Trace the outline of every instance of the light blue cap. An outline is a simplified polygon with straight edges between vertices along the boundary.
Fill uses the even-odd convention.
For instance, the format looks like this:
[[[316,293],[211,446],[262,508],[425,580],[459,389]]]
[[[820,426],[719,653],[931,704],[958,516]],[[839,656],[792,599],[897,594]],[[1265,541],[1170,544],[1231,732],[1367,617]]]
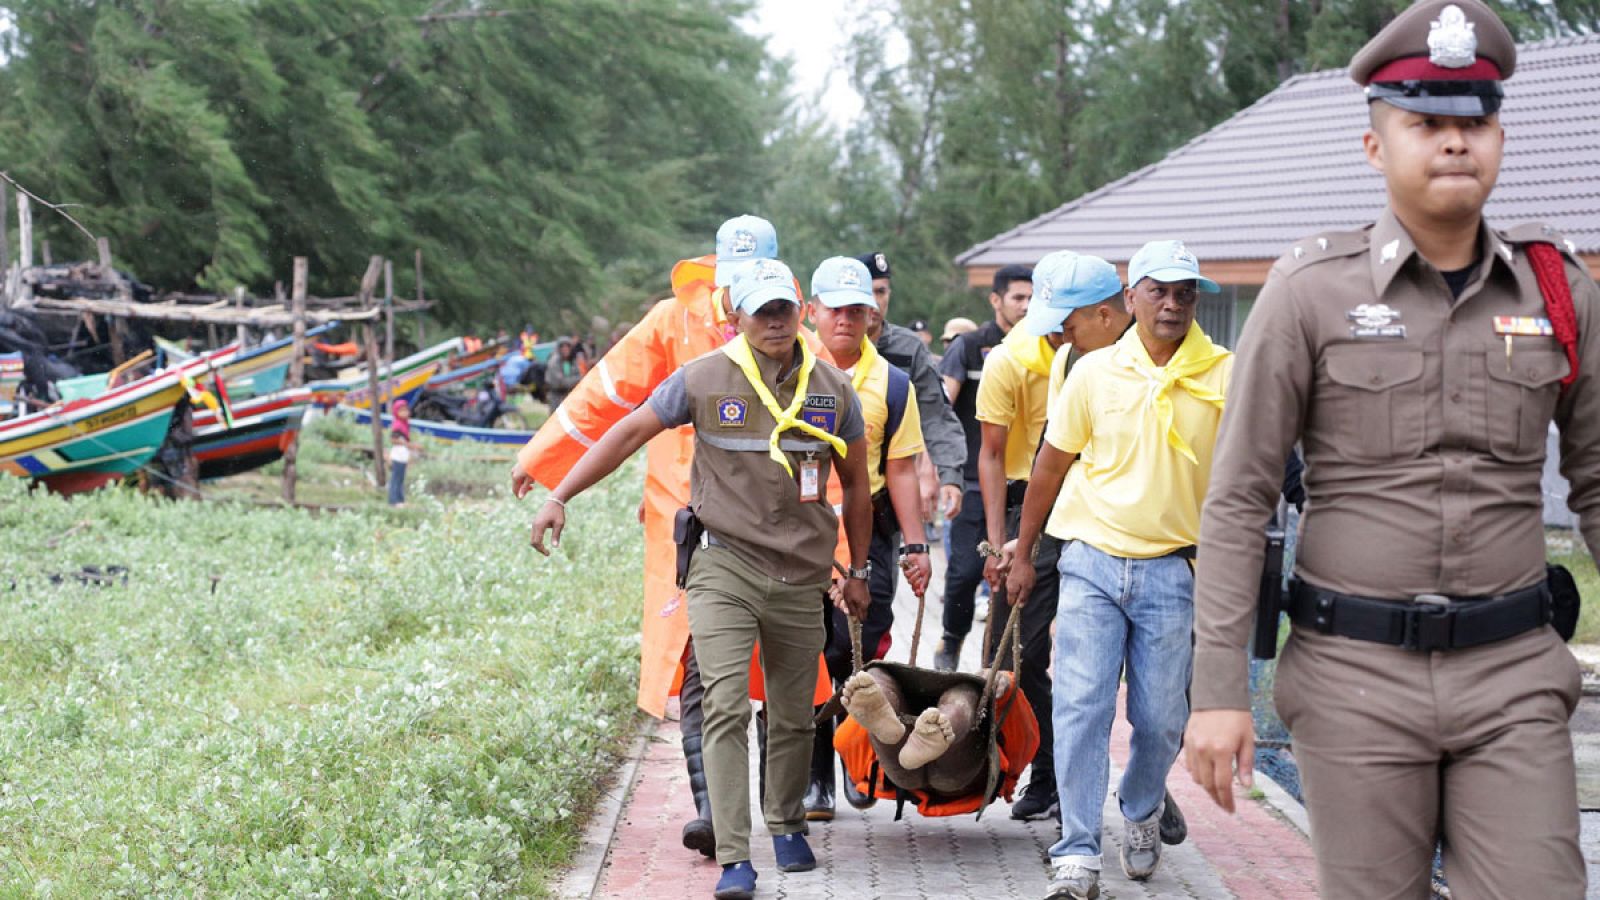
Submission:
[[[743,215],[728,220],[719,227],[716,237],[716,263],[714,281],[717,287],[726,287],[732,284],[734,272],[749,261],[757,259],[776,259],[780,250],[774,226],[766,219],[751,215]]]
[[[866,265],[856,258],[840,256],[825,259],[816,269],[811,280],[811,294],[825,306],[835,309],[853,305],[860,305],[876,308],[876,302],[871,292],[871,274]]]
[[[1129,284],[1134,285],[1147,277],[1159,282],[1168,283],[1194,280],[1198,291],[1206,293],[1218,293],[1220,289],[1217,283],[1200,275],[1199,265],[1195,256],[1179,240],[1158,240],[1147,243],[1134,254],[1129,264]]]
[[[747,314],[752,314],[773,300],[784,299],[798,307],[800,302],[794,277],[788,266],[778,260],[762,258],[737,267],[729,291],[730,300],[735,310]]]
[[[1057,251],[1045,256],[1033,270],[1033,293],[1026,315],[1021,324],[1028,333],[1040,337],[1061,331],[1065,320],[1074,310],[1100,303],[1121,293],[1122,285],[1114,266],[1102,258],[1068,251]]]

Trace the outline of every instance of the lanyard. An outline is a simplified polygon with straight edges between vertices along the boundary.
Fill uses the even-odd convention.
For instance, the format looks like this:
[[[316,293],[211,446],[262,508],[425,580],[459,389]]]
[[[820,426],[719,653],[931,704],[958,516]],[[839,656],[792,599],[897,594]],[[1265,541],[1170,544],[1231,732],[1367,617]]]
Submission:
[[[740,369],[755,392],[776,423],[769,440],[769,456],[781,465],[792,477],[793,468],[779,447],[780,436],[785,430],[795,429],[826,442],[843,458],[846,454],[846,444],[835,435],[797,417],[806,398],[809,381],[816,359],[804,341],[798,342],[802,359],[794,397],[787,409],[780,408],[775,397],[765,384],[746,338],[741,334],[721,349]]]

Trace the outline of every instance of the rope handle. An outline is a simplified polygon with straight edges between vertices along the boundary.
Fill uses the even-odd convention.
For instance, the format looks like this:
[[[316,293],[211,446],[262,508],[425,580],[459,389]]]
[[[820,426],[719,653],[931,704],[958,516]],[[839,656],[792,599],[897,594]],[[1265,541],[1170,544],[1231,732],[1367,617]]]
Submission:
[[[855,615],[846,610],[852,647],[852,676],[861,672],[863,664],[862,641],[862,623]],[[848,580],[849,576],[847,568],[836,560],[832,560],[833,566],[842,578]]]
[[[910,646],[910,665],[916,668],[926,605],[925,588],[918,590],[913,587],[913,592],[917,599],[918,603],[917,615],[914,623]],[[902,557],[899,562],[902,572],[909,568],[909,559]]]
[[[996,656],[1003,657],[1003,649],[1010,644],[1012,663],[1011,671],[1016,682],[1020,680],[1021,655],[1020,650],[1020,604],[1010,604],[1010,611],[1002,633]],[[976,722],[981,722],[987,714],[996,690],[1000,667],[992,657],[979,705]],[[983,650],[987,650],[994,620],[993,605],[995,600],[1007,602],[1003,588],[999,592],[991,591],[991,611],[986,621]],[[1003,558],[1002,552],[989,541],[985,540],[979,543],[976,549],[981,557]]]

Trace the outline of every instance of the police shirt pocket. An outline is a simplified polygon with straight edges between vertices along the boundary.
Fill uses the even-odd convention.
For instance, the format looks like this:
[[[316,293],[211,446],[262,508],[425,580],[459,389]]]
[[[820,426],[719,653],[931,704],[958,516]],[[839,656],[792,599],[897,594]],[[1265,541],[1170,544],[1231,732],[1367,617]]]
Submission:
[[[1327,349],[1324,357],[1329,387],[1316,398],[1329,424],[1339,436],[1338,453],[1351,460],[1376,463],[1419,456],[1424,447],[1426,421],[1422,387],[1424,360],[1421,350],[1389,346],[1336,345]]]
[[[1495,457],[1510,462],[1531,462],[1540,459],[1544,451],[1548,428],[1559,396],[1559,381],[1569,373],[1570,367],[1563,350],[1516,351],[1511,357],[1491,351],[1485,354],[1488,385],[1486,425],[1489,449]]]

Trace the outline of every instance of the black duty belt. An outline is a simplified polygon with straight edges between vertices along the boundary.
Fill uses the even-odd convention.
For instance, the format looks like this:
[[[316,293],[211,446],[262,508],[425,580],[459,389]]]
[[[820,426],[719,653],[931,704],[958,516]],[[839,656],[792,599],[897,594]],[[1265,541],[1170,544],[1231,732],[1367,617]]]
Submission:
[[[1178,557],[1191,562],[1197,560],[1197,547],[1194,545],[1187,545],[1171,551],[1164,555]]]
[[[1424,652],[1468,648],[1508,639],[1547,624],[1551,619],[1551,595],[1545,582],[1498,596],[1477,598],[1422,594],[1410,602],[1378,600],[1322,590],[1295,578],[1290,587],[1288,609],[1292,622],[1322,633],[1381,643]]]

